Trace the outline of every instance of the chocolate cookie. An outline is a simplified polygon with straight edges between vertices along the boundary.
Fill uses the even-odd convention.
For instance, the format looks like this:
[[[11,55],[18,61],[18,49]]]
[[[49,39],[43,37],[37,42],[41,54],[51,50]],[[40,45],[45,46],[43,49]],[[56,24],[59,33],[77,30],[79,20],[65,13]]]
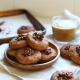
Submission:
[[[42,33],[36,32],[29,32],[26,37],[27,37],[27,41],[29,45],[30,46],[35,49],[38,50],[43,51],[41,50],[46,50],[47,49],[49,44],[47,38],[45,36],[44,37]]]

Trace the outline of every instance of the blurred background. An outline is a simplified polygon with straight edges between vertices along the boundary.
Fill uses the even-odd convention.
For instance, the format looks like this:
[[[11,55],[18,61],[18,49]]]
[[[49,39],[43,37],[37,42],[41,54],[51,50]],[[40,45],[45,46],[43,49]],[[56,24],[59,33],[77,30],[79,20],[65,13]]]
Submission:
[[[53,16],[57,16],[62,14],[63,10],[66,9],[70,11],[72,13],[80,17],[80,8],[79,10],[80,6],[80,0],[0,0],[0,11],[3,11],[17,9],[25,9],[29,11],[33,16],[37,16],[41,17],[52,18]]]

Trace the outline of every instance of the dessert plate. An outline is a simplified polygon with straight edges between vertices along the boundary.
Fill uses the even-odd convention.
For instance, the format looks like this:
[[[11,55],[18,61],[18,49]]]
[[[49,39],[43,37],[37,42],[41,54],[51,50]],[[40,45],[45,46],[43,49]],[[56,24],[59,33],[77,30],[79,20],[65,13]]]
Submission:
[[[38,63],[30,65],[25,65],[18,63],[18,61],[14,58],[10,56],[7,54],[7,49],[8,51],[9,46],[5,49],[4,54],[7,61],[13,66],[20,69],[27,70],[39,70],[47,68],[54,64],[58,59],[60,55],[60,51],[57,46],[53,44],[50,42],[49,41],[49,46],[55,50],[57,54],[57,56],[55,58],[48,62],[44,63]]]

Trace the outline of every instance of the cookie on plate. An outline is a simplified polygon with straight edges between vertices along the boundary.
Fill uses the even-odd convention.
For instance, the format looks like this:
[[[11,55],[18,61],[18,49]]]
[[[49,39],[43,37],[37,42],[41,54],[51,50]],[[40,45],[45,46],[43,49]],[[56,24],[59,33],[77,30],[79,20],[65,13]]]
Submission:
[[[27,45],[26,36],[21,34],[19,34],[18,37],[13,38],[9,43],[9,47],[12,49],[18,49],[24,47],[28,46]]]
[[[15,57],[16,53],[17,53],[17,49],[14,49],[8,48],[8,51],[7,52],[9,56]]]
[[[18,49],[18,50],[15,57],[16,57],[17,61],[22,64],[34,64],[38,62],[41,58],[41,52],[33,49],[34,48],[32,48],[28,46],[23,48]]]
[[[57,56],[56,51],[50,47],[49,47],[45,50],[41,51],[41,58],[39,62],[43,63],[46,62],[47,62],[53,59]]]

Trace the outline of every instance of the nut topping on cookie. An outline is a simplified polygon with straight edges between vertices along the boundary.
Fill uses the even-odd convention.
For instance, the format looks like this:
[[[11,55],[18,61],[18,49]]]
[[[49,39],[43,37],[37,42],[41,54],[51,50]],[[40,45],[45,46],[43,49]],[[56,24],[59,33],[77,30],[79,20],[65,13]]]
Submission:
[[[80,56],[80,46],[77,46],[76,49],[77,52]]]
[[[33,39],[35,39],[37,41],[38,40],[42,41],[44,37],[42,33],[37,33],[36,31],[33,35]]]
[[[43,53],[47,55],[49,55],[51,52],[51,48],[47,48],[46,50],[40,51]]]
[[[71,45],[67,46],[66,47],[64,50],[69,50],[70,46]]]
[[[73,78],[73,73],[71,72],[66,72],[68,73],[61,72],[63,73],[59,73],[58,78],[57,76],[58,80],[63,80],[63,79],[67,80]]]
[[[21,34],[20,33],[16,39],[18,41],[22,40],[26,40],[26,36]]]
[[[28,26],[22,26],[21,29],[25,30],[26,29],[31,28]]]
[[[34,50],[28,47],[27,47],[23,53],[24,56],[29,56],[33,54],[34,54]]]

